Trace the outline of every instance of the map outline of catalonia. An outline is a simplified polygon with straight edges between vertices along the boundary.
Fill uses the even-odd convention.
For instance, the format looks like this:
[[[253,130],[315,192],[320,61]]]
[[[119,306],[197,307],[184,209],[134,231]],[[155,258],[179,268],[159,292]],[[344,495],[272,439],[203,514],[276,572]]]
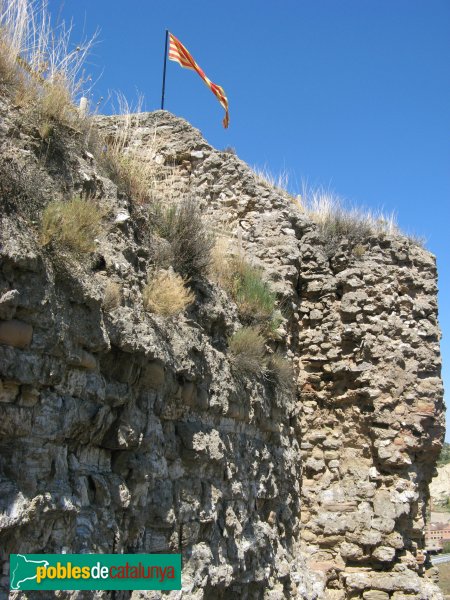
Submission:
[[[16,572],[19,566],[19,558],[23,559],[26,563],[40,565],[47,567],[49,566],[49,562],[45,560],[36,561],[27,559],[23,554],[17,554],[16,557],[17,562],[15,568],[10,577],[10,588],[13,590],[19,590],[21,589],[20,585],[26,581],[36,579],[37,575],[36,572],[33,577],[27,577],[18,581],[17,583],[13,582],[16,575]]]

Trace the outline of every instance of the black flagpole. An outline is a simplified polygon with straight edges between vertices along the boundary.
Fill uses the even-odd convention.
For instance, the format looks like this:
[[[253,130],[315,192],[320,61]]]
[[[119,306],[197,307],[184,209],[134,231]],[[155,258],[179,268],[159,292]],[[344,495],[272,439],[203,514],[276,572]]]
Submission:
[[[163,76],[162,90],[161,105],[161,110],[165,109],[164,108],[165,89],[166,71],[167,57],[168,35],[168,31],[166,28],[165,43],[164,59]]]

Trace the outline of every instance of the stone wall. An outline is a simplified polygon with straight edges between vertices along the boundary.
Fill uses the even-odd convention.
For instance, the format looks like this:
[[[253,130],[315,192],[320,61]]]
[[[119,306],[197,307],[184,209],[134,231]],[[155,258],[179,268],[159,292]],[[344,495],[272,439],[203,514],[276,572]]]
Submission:
[[[87,192],[109,210],[108,227],[91,262],[84,264],[40,248],[36,230],[13,202],[1,216],[0,318],[1,419],[0,544],[3,561],[3,590],[7,588],[9,552],[183,552],[183,597],[195,600],[225,598],[271,599],[293,598],[438,599],[440,594],[426,576],[422,557],[425,502],[443,431],[435,263],[430,254],[403,237],[372,236],[357,255],[345,243],[330,257],[316,227],[291,197],[261,180],[232,153],[215,151],[190,124],[163,111],[140,116],[128,146],[155,169],[150,183],[154,198],[193,196],[216,231],[227,234],[255,265],[262,266],[287,316],[271,349],[284,351],[294,363],[298,382],[296,398],[281,394],[263,380],[238,386],[230,368],[225,339],[239,326],[236,308],[225,292],[209,281],[195,282],[196,304],[181,318],[169,320],[144,312],[141,299],[151,253],[144,241],[145,207],[134,206],[104,174],[82,138],[62,155],[71,175],[62,182],[55,163],[38,156],[31,132],[9,111],[1,132],[11,157],[37,174],[54,197]],[[101,303],[108,280],[122,285],[121,305],[108,312]],[[123,117],[99,117],[96,127],[111,140],[121,127]],[[160,595],[123,592],[114,598],[156,598]],[[114,594],[67,594],[71,598],[113,598]],[[34,598],[33,594],[10,594],[15,598]]]

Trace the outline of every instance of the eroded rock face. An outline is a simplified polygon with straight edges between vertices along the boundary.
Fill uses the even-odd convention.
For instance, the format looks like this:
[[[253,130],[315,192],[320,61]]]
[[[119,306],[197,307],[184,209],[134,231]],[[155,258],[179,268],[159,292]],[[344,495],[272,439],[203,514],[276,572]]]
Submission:
[[[196,303],[183,317],[168,320],[143,311],[142,290],[147,276],[149,253],[142,236],[144,210],[132,206],[85,151],[82,139],[70,151],[70,191],[86,190],[109,209],[108,230],[99,242],[94,264],[79,264],[68,256],[57,262],[51,250],[43,250],[30,223],[11,206],[1,216],[0,318],[1,419],[0,550],[4,561],[2,587],[7,590],[9,552],[183,552],[183,597],[195,600],[236,598],[261,599],[303,598],[438,599],[440,593],[425,575],[422,555],[425,502],[443,431],[434,257],[403,237],[371,237],[357,257],[344,242],[330,259],[315,227],[288,195],[262,182],[234,155],[213,150],[187,122],[161,111],[142,116],[130,146],[158,169],[152,193],[196,197],[207,219],[233,236],[251,260],[264,268],[288,315],[275,343],[293,360],[298,378],[296,398],[278,392],[264,380],[238,385],[231,371],[226,339],[239,325],[235,305],[218,286],[206,281],[196,283]],[[109,279],[122,284],[121,305],[107,312],[101,302]],[[64,185],[37,160],[33,163],[56,196],[64,194]],[[8,147],[18,161],[31,161],[19,144],[32,145],[30,131]],[[121,118],[99,118],[98,129],[113,136]],[[65,593],[58,598],[111,598],[111,593]],[[113,598],[158,598],[160,593],[122,592]],[[35,598],[30,593],[10,595],[15,598]]]

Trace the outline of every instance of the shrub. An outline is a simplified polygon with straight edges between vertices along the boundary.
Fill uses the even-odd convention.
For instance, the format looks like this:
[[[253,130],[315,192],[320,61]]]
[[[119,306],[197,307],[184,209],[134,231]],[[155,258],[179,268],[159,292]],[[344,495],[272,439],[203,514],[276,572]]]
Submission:
[[[233,261],[235,270],[232,293],[241,314],[246,319],[264,320],[270,318],[274,310],[276,302],[276,295],[270,288],[268,284],[262,277],[262,270],[254,267],[240,257],[236,257]]]
[[[120,305],[122,291],[120,285],[115,282],[108,281],[105,287],[103,301],[103,308],[108,312],[116,308]]]
[[[241,255],[229,255],[228,250],[228,241],[220,237],[212,251],[211,272],[212,278],[228,292],[236,303],[241,317],[248,322],[267,322],[275,319],[275,330],[281,322],[276,323],[278,317],[274,314],[276,303],[276,294],[271,290],[269,285],[263,278],[263,270],[253,266]]]
[[[293,380],[294,374],[291,362],[276,351],[269,358],[267,362],[267,378],[277,384],[277,386],[285,392],[292,393],[294,386],[294,382]]]
[[[187,277],[200,277],[206,275],[211,262],[211,251],[214,244],[214,237],[207,229],[203,221],[200,210],[194,199],[188,199],[176,205],[168,205],[156,203],[151,206],[150,213],[150,225],[153,233],[169,242],[170,246],[172,265],[175,271]],[[158,262],[158,256],[155,256],[155,261]]]
[[[265,349],[265,341],[258,327],[243,327],[228,339],[229,348],[231,355],[231,362],[233,370],[239,378],[264,375],[266,370]]]
[[[170,316],[178,314],[184,310],[195,298],[194,294],[186,287],[186,281],[179,275],[171,271],[160,271],[153,276],[149,276],[147,284],[143,291],[143,299],[144,307],[151,312],[165,316]]]
[[[87,253],[95,250],[95,239],[101,232],[101,221],[105,213],[91,201],[77,197],[67,202],[55,201],[48,204],[43,213],[41,224],[41,242],[43,246],[48,245],[52,241],[73,251],[80,253]]]

